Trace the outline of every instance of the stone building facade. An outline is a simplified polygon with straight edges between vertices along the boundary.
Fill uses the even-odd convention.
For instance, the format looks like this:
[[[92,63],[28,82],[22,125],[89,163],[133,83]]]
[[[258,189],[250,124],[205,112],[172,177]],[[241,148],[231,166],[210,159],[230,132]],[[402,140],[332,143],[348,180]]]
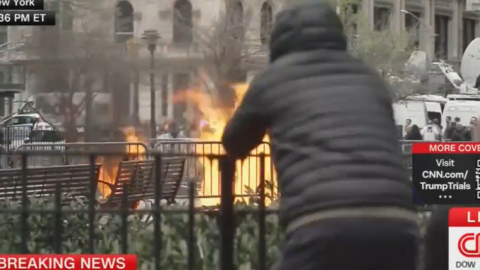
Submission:
[[[102,24],[107,30],[106,34],[116,46],[125,48],[125,55],[133,51],[131,66],[137,75],[129,77],[128,83],[119,90],[111,89],[113,95],[125,97],[116,106],[121,108],[122,117],[136,118],[142,122],[148,122],[150,115],[150,56],[146,46],[142,40],[142,34],[147,30],[157,30],[160,36],[155,53],[155,61],[156,117],[158,123],[170,118],[188,118],[192,108],[187,104],[173,103],[173,96],[197,79],[205,57],[205,39],[229,18],[242,21],[245,27],[245,46],[250,53],[244,56],[244,76],[247,81],[265,67],[268,61],[267,45],[275,14],[291,0],[229,0],[230,10],[225,0],[108,0],[99,2],[106,15],[102,15]],[[382,20],[388,19],[392,30],[414,28],[419,48],[427,52],[431,59],[440,58],[458,62],[467,44],[480,34],[480,12],[465,12],[465,0],[362,0],[360,11],[367,15],[369,26],[373,29],[380,27]],[[0,116],[15,108],[14,100],[25,100],[29,96],[43,90],[38,89],[41,79],[30,67],[35,55],[26,55],[22,50],[22,43],[34,27],[14,27],[0,27],[0,73],[4,74],[0,79],[1,98],[5,99],[4,107],[0,104]],[[75,8],[71,11],[60,8],[58,12],[59,22],[59,31],[69,31],[75,33],[78,22],[84,15],[76,14]],[[92,23],[98,23],[98,19],[91,19]],[[210,37],[211,45],[216,42]]]

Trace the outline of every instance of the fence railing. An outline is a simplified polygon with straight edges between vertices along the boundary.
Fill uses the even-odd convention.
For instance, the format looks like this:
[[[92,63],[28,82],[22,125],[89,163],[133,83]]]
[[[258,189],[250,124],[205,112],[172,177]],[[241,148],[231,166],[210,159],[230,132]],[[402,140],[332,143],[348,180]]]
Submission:
[[[19,215],[13,227],[2,224],[5,230],[14,229],[8,233],[17,235],[18,239],[12,241],[10,249],[1,253],[24,253],[39,252],[32,246],[32,242],[39,241],[36,237],[42,232],[42,238],[50,241],[40,241],[45,245],[42,249],[57,253],[69,252],[67,242],[74,246],[81,245],[81,252],[88,253],[105,252],[101,250],[106,240],[98,235],[107,225],[100,225],[96,215],[117,215],[121,222],[118,231],[118,253],[132,253],[131,238],[128,234],[131,230],[128,218],[133,215],[147,215],[152,232],[150,240],[152,264],[153,269],[160,269],[163,258],[162,232],[162,217],[168,213],[187,214],[186,239],[182,239],[186,245],[186,257],[188,269],[200,269],[196,266],[203,255],[197,249],[200,240],[205,241],[205,235],[197,236],[195,228],[195,216],[203,213],[218,216],[219,238],[214,237],[219,251],[218,259],[221,269],[234,269],[234,248],[235,232],[238,221],[235,217],[233,184],[235,179],[236,161],[224,155],[208,154],[209,158],[218,162],[221,202],[219,206],[211,208],[195,208],[196,190],[196,181],[188,181],[188,208],[179,210],[171,209],[161,204],[162,199],[168,188],[168,166],[165,166],[171,157],[204,157],[199,155],[150,151],[146,160],[153,163],[153,172],[152,177],[143,182],[137,182],[143,176],[138,174],[138,170],[147,168],[139,166],[128,180],[133,186],[125,185],[120,189],[121,197],[118,202],[106,207],[98,199],[98,191],[97,157],[125,156],[125,153],[60,150],[62,151],[30,150],[18,150],[16,154],[20,157],[20,167],[14,169],[0,170],[0,217],[0,221],[5,221],[11,215]],[[266,227],[265,222],[268,212],[265,203],[265,155],[261,154],[256,157],[259,161],[259,176],[258,199],[252,208],[236,210],[244,214],[254,214],[258,222],[258,249],[255,269],[263,270],[267,269],[266,249]],[[87,166],[79,165],[40,167],[29,166],[30,158],[35,155],[54,157],[66,155],[73,156],[81,156],[89,161]],[[144,192],[153,206],[149,209],[138,209],[132,207],[131,200],[142,199],[134,192],[149,187],[146,182],[150,183],[152,192]],[[32,222],[39,217],[51,217],[51,230],[39,232]],[[85,223],[88,236],[80,239],[82,232],[67,231],[72,226],[80,226],[83,224],[73,224],[73,219],[69,216],[85,216],[78,222]],[[72,202],[64,203],[75,193],[79,198],[72,199],[76,201],[82,199],[85,203],[81,209],[72,207]],[[50,209],[34,200],[51,200],[54,205]],[[8,203],[18,203],[18,207],[9,207]],[[0,238],[6,234],[0,231]],[[133,156],[132,160],[142,161]],[[49,171],[40,171],[46,167]],[[78,180],[83,176],[83,181]],[[70,178],[66,175],[70,172]],[[139,189],[139,185],[145,185]]]
[[[218,142],[180,141],[158,141],[156,149],[148,149],[144,144],[112,143],[84,143],[57,145],[51,150],[52,145],[20,146],[14,153],[0,152],[0,156],[7,153],[9,158],[15,157],[14,168],[0,170],[0,224],[0,239],[4,240],[3,253],[25,253],[42,252],[65,253],[73,252],[92,253],[103,253],[107,252],[140,254],[140,261],[151,264],[152,269],[169,268],[160,264],[169,262],[183,263],[172,268],[204,269],[210,259],[213,265],[222,269],[233,269],[244,263],[246,256],[251,269],[266,270],[280,257],[272,257],[275,252],[266,252],[267,239],[275,228],[267,220],[267,215],[277,213],[277,208],[267,204],[267,180],[276,179],[270,159],[270,147],[266,143],[250,154],[251,164],[244,165],[224,155]],[[101,159],[117,159],[125,165],[124,170],[118,170],[114,179],[123,185],[113,186],[109,195],[99,188],[99,180],[106,180],[99,166]],[[197,200],[208,199],[205,195],[210,189],[204,187],[205,177],[218,183],[209,196],[217,198],[219,204],[211,207],[197,207]],[[181,175],[181,185],[175,190],[172,183],[175,173],[170,174],[168,170],[178,171],[172,162],[179,158],[185,158],[185,169]],[[178,192],[182,185],[185,192],[179,196],[186,200],[186,206],[178,209],[164,204],[173,191]],[[200,216],[213,216],[218,232],[210,228],[212,224],[206,224],[207,233],[199,235],[199,226],[206,226]],[[256,198],[248,207],[234,208],[234,200],[240,197]],[[168,221],[167,215],[181,215],[182,227],[177,228]],[[256,221],[254,227],[248,227],[240,233],[235,233],[242,228],[245,215]],[[254,193],[245,193],[235,187],[237,182],[254,188]],[[37,156],[53,160],[62,160],[61,164],[38,163]],[[131,217],[139,217],[144,231],[133,226]],[[175,261],[175,255],[166,251],[171,250],[185,254],[180,261]],[[203,170],[199,178],[190,178],[189,166],[195,176],[197,168]],[[138,201],[146,200],[151,207],[138,208]],[[254,244],[245,244],[244,237],[251,233]],[[138,250],[139,242],[150,243]],[[36,226],[35,219],[46,218]],[[167,239],[169,230],[176,237]],[[205,172],[210,165],[211,177]],[[107,243],[115,248],[106,250]],[[248,255],[238,255],[247,249]],[[79,206],[75,203],[79,201],[84,202]],[[205,249],[206,243],[213,243]],[[42,249],[36,247],[39,242]],[[105,231],[112,226],[112,231]],[[131,242],[138,237],[138,242]]]
[[[184,180],[181,185],[178,197],[187,199],[188,182],[195,181],[197,189],[197,198],[207,199],[211,198],[213,202],[217,202],[221,192],[220,178],[218,161],[210,159],[210,155],[225,155],[220,142],[189,139],[154,139],[154,151],[175,156],[188,155],[184,172]],[[21,163],[19,153],[26,151],[38,153],[28,157],[29,167],[36,167],[60,165],[69,165],[88,164],[88,157],[74,156],[67,153],[74,151],[115,151],[128,153],[129,157],[142,155],[147,156],[151,149],[143,142],[109,142],[73,143],[55,142],[57,143],[48,143],[22,144],[12,151],[5,148],[0,148],[0,165],[4,168],[19,168]],[[237,198],[249,197],[256,192],[260,184],[259,179],[259,162],[258,155],[264,152],[266,160],[266,167],[265,176],[271,188],[271,193],[278,193],[276,182],[276,173],[270,155],[270,144],[265,142],[255,149],[250,157],[242,161],[236,161],[236,169],[234,190]],[[404,163],[407,169],[411,171],[411,147],[413,143],[422,141],[400,141],[404,157]],[[53,156],[39,154],[39,152],[54,151],[64,153]],[[105,158],[97,155],[97,161],[100,162]]]
[[[209,155],[226,155],[220,142],[216,141],[205,141],[189,139],[156,139],[154,144],[155,150],[172,155],[183,154],[188,156],[186,165],[185,178],[192,180],[197,182],[199,187],[199,198],[217,198],[221,195],[220,181],[220,175],[218,174],[219,164],[217,161],[211,159]],[[273,184],[276,180],[276,173],[270,155],[270,143],[264,142],[252,151],[250,156],[241,161],[236,161],[236,169],[234,190],[237,197],[247,197],[259,187],[260,183],[260,162],[259,155],[264,154],[266,165],[265,176],[268,181]]]

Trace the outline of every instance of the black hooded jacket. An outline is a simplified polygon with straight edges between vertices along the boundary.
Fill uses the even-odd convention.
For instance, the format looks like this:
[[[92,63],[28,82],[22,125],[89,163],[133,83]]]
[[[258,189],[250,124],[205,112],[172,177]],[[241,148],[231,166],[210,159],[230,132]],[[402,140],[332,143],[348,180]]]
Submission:
[[[397,132],[393,117],[391,97],[383,80],[362,62],[354,59],[346,52],[347,44],[340,21],[335,11],[323,1],[315,0],[284,10],[277,16],[271,40],[271,66],[253,81],[242,102],[225,129],[222,140],[228,154],[237,158],[243,158],[261,142],[267,130],[271,138],[273,158],[278,174],[281,197],[281,217],[283,226],[302,215],[331,208],[358,206],[397,206],[407,209],[413,209],[412,191],[402,159],[401,151],[397,141]]]

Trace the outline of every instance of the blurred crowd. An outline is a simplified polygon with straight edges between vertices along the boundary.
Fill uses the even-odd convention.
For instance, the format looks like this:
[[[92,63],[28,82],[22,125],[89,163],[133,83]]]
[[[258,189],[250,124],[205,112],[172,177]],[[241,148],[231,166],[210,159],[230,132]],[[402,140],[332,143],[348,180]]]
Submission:
[[[161,125],[157,127],[156,134],[157,134],[157,138],[162,139],[170,139],[193,138],[200,138],[201,132],[205,132],[212,131],[210,127],[206,121],[197,119],[193,121],[188,122],[184,125],[180,125],[176,120],[171,119],[166,121]]]
[[[452,122],[451,117],[446,117],[446,127],[442,127],[438,119],[429,120],[426,126],[421,129],[416,125],[412,123],[411,119],[406,119],[405,132],[404,140],[413,140],[436,141],[471,141],[476,138],[477,125],[478,125],[476,116],[471,118],[469,126],[463,126],[459,117],[454,118]]]

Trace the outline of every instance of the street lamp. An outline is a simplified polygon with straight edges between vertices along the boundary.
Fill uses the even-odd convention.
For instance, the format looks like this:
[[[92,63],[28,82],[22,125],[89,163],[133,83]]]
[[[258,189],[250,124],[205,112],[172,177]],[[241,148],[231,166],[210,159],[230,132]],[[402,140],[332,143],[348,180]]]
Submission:
[[[151,90],[150,96],[151,102],[150,100],[151,111],[150,113],[151,139],[154,139],[156,136],[156,108],[155,77],[155,53],[157,42],[160,37],[157,30],[145,30],[141,38],[147,41],[148,49],[150,53],[150,82]]]
[[[424,20],[413,13],[403,9],[401,11],[402,13],[407,14],[411,16],[417,20],[428,30],[428,34],[432,41],[437,35],[434,32],[434,31],[430,24],[429,24]],[[426,48],[429,48],[430,44],[428,44],[427,43]]]

